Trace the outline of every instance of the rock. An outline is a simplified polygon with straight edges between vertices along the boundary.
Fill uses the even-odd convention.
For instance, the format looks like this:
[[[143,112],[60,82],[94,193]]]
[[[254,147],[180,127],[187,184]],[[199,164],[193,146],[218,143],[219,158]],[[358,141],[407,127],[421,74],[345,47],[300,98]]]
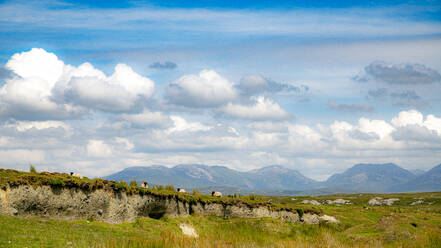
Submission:
[[[103,210],[101,209],[100,209],[96,212],[100,215],[104,214],[103,213]]]
[[[423,204],[424,202],[421,200],[417,200],[419,201],[413,202],[410,204],[411,206]]]
[[[383,202],[384,204],[390,206],[394,204],[394,202],[399,201],[399,199],[397,198],[392,198],[388,199],[384,199]]]
[[[303,222],[307,224],[319,224],[320,222],[319,216],[315,214],[305,213],[307,214],[303,214],[302,219]]]
[[[339,205],[350,204],[350,201],[349,200],[341,199],[337,199],[335,200],[327,200],[323,203],[326,204],[330,205],[332,204]]]
[[[399,199],[397,198],[384,199],[380,197],[377,197],[373,198],[368,201],[368,205],[372,205],[370,206],[376,205],[380,206],[381,205],[386,205],[390,206],[394,204],[394,202],[399,201]]]
[[[69,241],[65,244],[68,246],[72,246],[73,244],[73,243]]]
[[[336,199],[335,201],[334,199],[334,204],[341,205],[346,204],[350,204],[350,200],[340,199]]]
[[[17,215],[18,214],[18,210],[14,208],[11,208],[11,211],[12,215]]]
[[[320,205],[321,205],[321,203],[315,200],[304,200],[300,203],[305,204]]]
[[[318,217],[320,221],[328,223],[339,223],[339,222],[335,217],[327,215],[322,215],[324,216],[320,216]]]
[[[368,201],[368,205],[372,205],[370,206],[377,205],[382,205],[382,198],[378,197],[374,197],[376,198],[373,198]]]
[[[180,224],[180,229],[181,229],[183,234],[190,237],[197,238],[198,238],[198,235],[195,230],[191,225],[183,223]]]

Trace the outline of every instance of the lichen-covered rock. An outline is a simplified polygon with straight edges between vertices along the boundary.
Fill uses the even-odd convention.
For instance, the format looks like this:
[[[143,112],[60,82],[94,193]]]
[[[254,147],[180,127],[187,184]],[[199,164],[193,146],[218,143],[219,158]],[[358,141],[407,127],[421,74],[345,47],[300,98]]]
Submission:
[[[323,215],[318,217],[320,219],[318,220],[324,222],[329,223],[339,223],[339,222],[335,217],[327,215]]]
[[[303,214],[302,218],[301,218],[304,223],[309,224],[319,224],[320,222],[319,216],[315,214],[305,213],[307,214]]]
[[[377,205],[385,205],[390,206],[394,204],[394,202],[399,201],[399,199],[397,198],[384,199],[380,197],[377,197],[373,198],[368,201],[368,205],[372,205],[370,206]]]
[[[320,205],[321,205],[321,203],[315,200],[304,200],[300,203],[305,204]]]
[[[334,200],[327,200],[326,199],[325,204],[331,205],[333,204],[337,205],[341,205],[350,204],[350,201],[349,200],[341,199],[338,199]]]

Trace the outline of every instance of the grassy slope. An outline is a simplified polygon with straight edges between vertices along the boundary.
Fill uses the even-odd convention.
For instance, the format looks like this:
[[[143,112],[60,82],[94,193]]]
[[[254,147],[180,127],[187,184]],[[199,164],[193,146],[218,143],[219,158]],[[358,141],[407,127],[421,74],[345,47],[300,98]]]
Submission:
[[[0,247],[141,247],[312,247],[441,247],[441,192],[431,193],[391,194],[385,195],[363,194],[323,196],[311,197],[298,197],[294,200],[290,197],[258,197],[253,201],[264,202],[271,200],[272,204],[294,209],[309,208],[337,217],[342,223],[336,224],[309,225],[288,223],[275,219],[225,219],[214,217],[191,216],[187,218],[163,219],[158,220],[147,218],[140,218],[134,223],[129,223],[114,225],[99,222],[71,221],[37,218],[20,218],[0,215]],[[354,204],[342,206],[307,206],[300,204],[300,200],[307,199],[323,200],[343,198],[351,200]],[[375,196],[380,196],[384,198],[397,198],[401,200],[392,206],[379,206],[373,207],[367,206],[367,201]],[[179,229],[179,222],[187,222],[194,226],[199,235],[198,239],[189,238],[184,236]],[[413,206],[408,204],[422,197],[427,204]],[[0,172],[0,184],[3,179]]]

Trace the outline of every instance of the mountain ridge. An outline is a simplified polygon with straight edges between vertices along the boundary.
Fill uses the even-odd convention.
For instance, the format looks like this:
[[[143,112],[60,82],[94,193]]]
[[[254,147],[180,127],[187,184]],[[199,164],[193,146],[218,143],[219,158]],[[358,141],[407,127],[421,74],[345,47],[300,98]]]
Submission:
[[[119,172],[110,175],[103,178],[118,181],[129,181],[134,179],[140,182],[144,180],[148,181],[150,185],[157,185],[172,184],[178,187],[208,191],[221,188],[230,193],[239,192],[245,194],[268,194],[283,195],[295,193],[300,194],[364,193],[410,192],[419,191],[441,191],[441,164],[422,174],[417,175],[393,163],[374,164],[358,163],[342,172],[334,174],[325,181],[317,181],[307,177],[298,171],[281,165],[271,165],[247,171],[240,171],[217,165],[211,166],[200,164],[180,164],[170,167],[160,165],[128,167]]]

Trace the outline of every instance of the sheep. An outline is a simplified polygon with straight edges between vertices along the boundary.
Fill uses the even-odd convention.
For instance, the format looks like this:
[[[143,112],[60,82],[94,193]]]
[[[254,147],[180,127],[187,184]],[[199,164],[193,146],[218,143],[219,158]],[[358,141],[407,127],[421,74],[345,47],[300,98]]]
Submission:
[[[148,182],[144,181],[143,181],[141,185],[141,188],[149,188],[149,186]]]
[[[72,172],[70,172],[70,176],[75,177],[82,179],[84,178],[81,174]]]
[[[178,188],[177,191],[178,192],[182,193],[186,193],[186,190],[182,188]]]
[[[215,197],[222,197],[222,193],[220,192],[212,191],[212,194],[211,195]]]

